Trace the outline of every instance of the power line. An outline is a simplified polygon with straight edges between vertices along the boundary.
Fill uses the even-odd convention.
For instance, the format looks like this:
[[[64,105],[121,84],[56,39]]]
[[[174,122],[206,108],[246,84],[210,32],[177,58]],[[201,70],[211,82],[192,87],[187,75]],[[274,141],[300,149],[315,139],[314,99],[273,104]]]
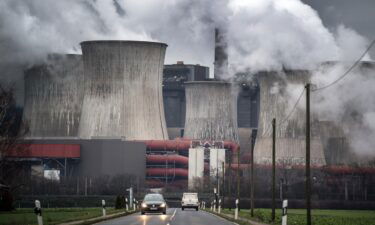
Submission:
[[[281,122],[277,125],[280,126],[288,120],[289,118],[293,113],[297,107],[297,106],[299,102],[302,98],[303,95],[305,91],[305,87],[304,87],[300,95],[294,105],[292,109],[287,116],[283,119],[282,118]]]
[[[351,72],[359,63],[372,47],[375,43],[375,41],[374,39],[363,54],[362,54],[358,60],[356,60],[354,64],[342,75],[337,79],[329,84],[325,86],[311,90],[313,92],[325,89],[331,86],[332,86],[341,80]]]

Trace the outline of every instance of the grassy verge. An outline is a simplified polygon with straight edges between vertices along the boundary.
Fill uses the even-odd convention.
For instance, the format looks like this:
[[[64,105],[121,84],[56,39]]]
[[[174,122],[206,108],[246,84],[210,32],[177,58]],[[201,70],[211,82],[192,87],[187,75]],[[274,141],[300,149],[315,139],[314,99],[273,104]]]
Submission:
[[[208,209],[203,210],[206,211],[210,213],[214,214],[223,218],[227,220],[235,223],[239,225],[248,225],[250,224],[242,221],[235,220],[233,217],[229,217],[223,214],[224,213],[219,214]],[[228,214],[230,214],[229,212]]]
[[[312,210],[312,224],[315,225],[375,225],[375,211],[367,210]],[[240,217],[246,218],[265,223],[271,224],[271,209],[255,209],[254,214],[254,218],[250,217],[250,213],[249,210],[241,210],[239,214]],[[306,225],[306,209],[288,209],[288,225]],[[276,212],[276,219],[275,224],[281,224],[281,211],[279,208]],[[234,210],[229,211],[228,209],[224,209],[222,213],[233,214]]]
[[[43,209],[43,221],[45,225],[52,225],[71,221],[82,220],[102,216],[102,208],[57,208],[53,209],[51,208],[49,209]],[[37,224],[36,217],[32,209],[18,209],[12,212],[0,212],[0,225],[32,225]],[[107,208],[107,215],[125,211],[123,209],[119,210],[112,208]]]

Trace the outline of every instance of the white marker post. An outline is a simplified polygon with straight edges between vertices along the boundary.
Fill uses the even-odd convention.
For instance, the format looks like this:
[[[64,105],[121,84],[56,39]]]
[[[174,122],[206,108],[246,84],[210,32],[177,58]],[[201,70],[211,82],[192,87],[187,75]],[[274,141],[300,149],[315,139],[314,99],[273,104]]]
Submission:
[[[282,211],[282,225],[287,225],[287,214],[288,200],[283,200]]]
[[[213,202],[213,211],[216,212],[216,198]]]
[[[221,199],[219,199],[218,210],[219,215],[221,212]]]
[[[213,210],[213,202],[212,200],[210,208],[212,212]]]
[[[205,209],[205,201],[203,201],[203,209]]]
[[[34,212],[37,216],[38,225],[43,225],[42,212],[41,205],[39,200],[35,200],[35,205]]]
[[[131,187],[126,190],[129,192],[129,208],[134,208],[133,203],[133,188]]]
[[[234,219],[237,220],[238,218],[238,207],[239,201],[237,198],[235,202],[236,205]]]
[[[105,217],[106,215],[106,209],[105,200],[102,200],[102,216]]]
[[[136,199],[134,197],[133,202],[133,211],[136,211]]]
[[[125,198],[125,201],[126,211],[129,211],[128,198]]]

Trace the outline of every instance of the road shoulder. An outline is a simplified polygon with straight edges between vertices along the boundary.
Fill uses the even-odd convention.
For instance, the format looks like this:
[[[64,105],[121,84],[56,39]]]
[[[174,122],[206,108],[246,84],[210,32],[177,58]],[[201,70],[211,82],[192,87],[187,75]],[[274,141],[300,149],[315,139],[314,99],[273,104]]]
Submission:
[[[133,214],[139,211],[131,211],[129,212],[123,212],[112,214],[105,216],[96,217],[88,219],[74,221],[58,224],[59,225],[88,225],[97,223],[108,220]]]
[[[239,224],[236,222],[241,221],[239,222],[244,222],[251,225],[268,225],[270,224],[266,224],[251,220],[246,218],[240,217],[238,217],[238,220],[236,220],[234,219],[234,215],[221,213],[222,214],[219,214],[215,212],[208,210],[203,210],[206,212],[216,216],[219,217],[223,218],[236,224]]]

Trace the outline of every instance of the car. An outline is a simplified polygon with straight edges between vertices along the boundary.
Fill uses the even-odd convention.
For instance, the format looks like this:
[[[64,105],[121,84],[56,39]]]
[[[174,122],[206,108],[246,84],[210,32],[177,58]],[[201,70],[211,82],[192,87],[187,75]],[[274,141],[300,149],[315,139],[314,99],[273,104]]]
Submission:
[[[183,193],[183,196],[181,202],[181,209],[184,210],[186,208],[195,208],[197,212],[199,208],[199,206],[198,193]]]
[[[166,214],[167,205],[165,200],[164,199],[163,195],[155,193],[149,193],[151,194],[146,194],[141,204],[141,214],[143,215],[147,212],[159,212],[165,214]]]

